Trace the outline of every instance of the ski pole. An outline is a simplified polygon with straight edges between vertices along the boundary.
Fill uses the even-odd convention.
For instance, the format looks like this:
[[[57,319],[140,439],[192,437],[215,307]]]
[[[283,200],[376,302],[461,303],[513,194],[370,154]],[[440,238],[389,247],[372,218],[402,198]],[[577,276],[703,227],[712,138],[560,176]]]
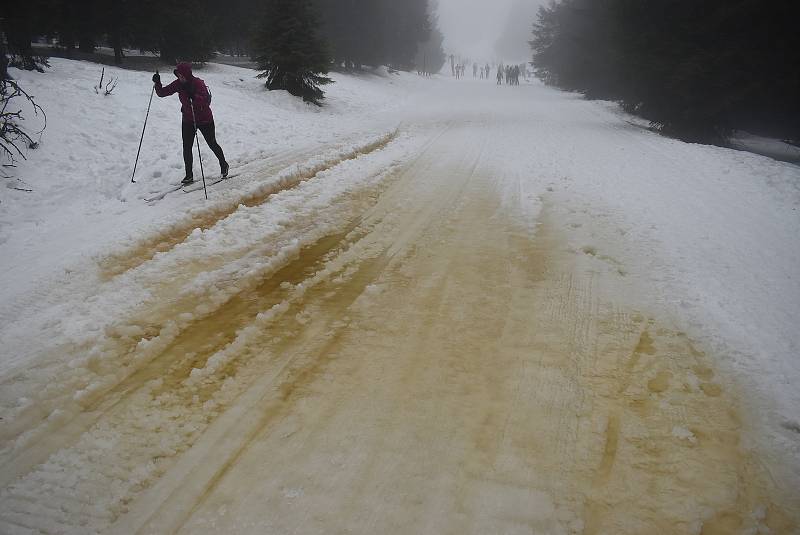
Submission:
[[[139,145],[137,152],[136,159],[131,179],[131,183],[135,183],[134,177],[139,158],[146,126],[153,97],[155,87],[152,87],[151,93],[146,116]]]
[[[190,104],[192,111],[194,127],[199,159],[201,171],[201,175],[203,183],[205,196],[206,200],[208,200],[208,197],[204,173],[199,141],[198,129],[196,121],[195,111],[193,106],[193,102],[190,98]]]

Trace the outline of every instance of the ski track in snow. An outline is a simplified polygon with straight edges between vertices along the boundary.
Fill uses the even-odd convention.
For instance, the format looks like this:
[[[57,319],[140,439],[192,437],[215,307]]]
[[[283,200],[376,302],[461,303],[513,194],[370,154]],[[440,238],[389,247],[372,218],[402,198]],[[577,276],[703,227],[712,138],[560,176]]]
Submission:
[[[412,104],[383,110],[382,127],[356,128],[346,142],[310,144],[238,163],[236,182],[208,204],[185,210],[187,201],[165,199],[154,220],[133,226],[141,231],[87,260],[65,255],[58,267],[94,266],[53,286],[24,290],[2,309],[4,355],[0,380],[0,533],[302,532],[483,533],[645,533],[657,529],[683,533],[796,529],[800,471],[797,338],[793,324],[800,302],[797,277],[800,169],[761,157],[666,139],[630,125],[602,103],[587,102],[534,84],[517,88],[435,79],[425,91],[405,80]],[[336,112],[354,111],[364,87],[347,83]],[[253,91],[231,68],[213,67],[239,91]],[[126,202],[140,202],[144,189],[127,189]],[[146,214],[144,203],[123,217]],[[115,216],[99,208],[98,221]]]

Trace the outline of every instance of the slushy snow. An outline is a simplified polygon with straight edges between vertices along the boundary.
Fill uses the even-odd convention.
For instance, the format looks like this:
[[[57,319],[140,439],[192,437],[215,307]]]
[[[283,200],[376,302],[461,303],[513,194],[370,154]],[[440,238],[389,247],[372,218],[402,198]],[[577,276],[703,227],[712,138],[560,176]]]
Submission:
[[[428,145],[430,132],[473,120],[504,120],[504,142],[477,162],[491,176],[509,211],[517,211],[535,233],[545,200],[571,209],[581,239],[562,246],[585,254],[600,269],[613,269],[632,277],[650,299],[682,319],[684,331],[720,356],[722,366],[739,384],[756,428],[752,440],[786,471],[774,476],[800,486],[800,333],[796,324],[800,314],[800,167],[750,153],[671,140],[649,132],[609,103],[592,102],[533,83],[512,89],[482,83],[375,71],[356,76],[336,74],[324,108],[311,107],[283,92],[266,92],[252,70],[213,64],[196,73],[212,88],[218,139],[237,177],[212,187],[206,202],[202,191],[170,193],[157,203],[144,202],[183,176],[178,99],[154,99],[134,185],[129,182],[151,88],[149,74],[106,67],[106,73],[120,81],[110,97],[93,93],[101,66],[55,58],[47,74],[11,71],[47,112],[48,124],[41,146],[13,171],[33,192],[0,187],[0,348],[3,488],[15,500],[35,492],[55,474],[71,478],[65,488],[78,488],[93,500],[92,511],[66,509],[46,521],[52,530],[81,515],[91,530],[104,528],[123,512],[124,504],[160,477],[168,460],[184,451],[241,392],[232,380],[212,398],[187,408],[153,376],[126,410],[137,416],[141,429],[119,429],[108,421],[27,473],[8,465],[42,437],[55,432],[136,374],[148,374],[148,363],[188,327],[248,291],[326,235],[349,232],[347,222],[367,211],[390,181]],[[322,281],[341,275],[324,269],[298,284],[282,284],[285,300],[266,310],[174,389],[200,393],[205,380],[227,366],[268,323]],[[209,177],[219,174],[213,155],[203,146],[204,166]],[[670,432],[678,441],[697,441],[691,430],[676,425]],[[297,315],[297,326],[314,325],[313,314]],[[157,430],[162,441],[156,444],[137,438]],[[122,439],[126,444],[111,458],[103,456]],[[382,293],[379,286],[367,286],[365,298]],[[154,391],[159,407],[144,402]],[[287,496],[299,496],[303,490],[287,489]]]

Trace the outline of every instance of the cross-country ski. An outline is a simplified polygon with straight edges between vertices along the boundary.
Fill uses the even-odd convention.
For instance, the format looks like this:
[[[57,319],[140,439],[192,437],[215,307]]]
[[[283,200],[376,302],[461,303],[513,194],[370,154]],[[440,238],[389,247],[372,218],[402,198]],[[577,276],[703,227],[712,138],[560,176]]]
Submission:
[[[222,182],[232,179],[238,176],[238,174],[232,174],[225,177],[217,177],[206,181],[206,187],[211,187]],[[195,182],[182,188],[185,193],[191,193],[191,192],[203,190],[203,184],[196,181]]]
[[[169,194],[180,190],[185,187],[182,182],[176,185],[173,185],[162,191],[148,197],[143,200],[148,203],[162,200]]]

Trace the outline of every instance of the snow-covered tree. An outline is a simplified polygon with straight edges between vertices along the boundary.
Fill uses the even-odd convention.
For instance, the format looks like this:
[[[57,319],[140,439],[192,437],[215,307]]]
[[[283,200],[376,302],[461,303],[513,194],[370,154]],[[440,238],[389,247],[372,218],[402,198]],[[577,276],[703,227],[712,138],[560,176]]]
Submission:
[[[318,36],[319,23],[309,0],[268,0],[264,22],[259,30],[255,53],[255,58],[261,71],[260,78],[266,78],[266,87],[270,90],[286,90],[293,95],[302,97],[304,101],[319,105],[325,94],[320,87],[333,82],[327,75],[330,63],[330,59],[323,41]]]

